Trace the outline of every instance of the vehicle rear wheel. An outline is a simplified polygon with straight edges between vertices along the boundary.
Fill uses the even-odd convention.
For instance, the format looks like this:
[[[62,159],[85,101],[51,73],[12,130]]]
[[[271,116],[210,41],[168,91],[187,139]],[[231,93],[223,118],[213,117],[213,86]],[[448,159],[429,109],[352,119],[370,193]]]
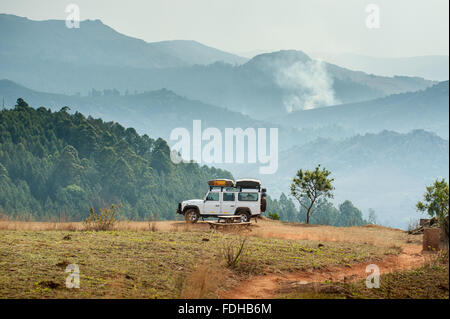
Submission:
[[[241,216],[241,222],[250,222],[251,214],[250,216],[249,212],[245,211],[240,211],[236,214]]]
[[[198,212],[194,209],[190,209],[186,211],[184,215],[185,217],[185,221],[188,223],[195,224],[199,220],[199,216]]]

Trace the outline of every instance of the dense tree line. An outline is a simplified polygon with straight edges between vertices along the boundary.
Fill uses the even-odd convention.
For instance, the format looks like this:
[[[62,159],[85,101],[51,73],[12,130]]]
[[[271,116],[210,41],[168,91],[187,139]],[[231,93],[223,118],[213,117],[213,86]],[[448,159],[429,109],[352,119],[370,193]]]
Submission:
[[[362,212],[349,201],[345,201],[336,208],[332,203],[325,199],[323,199],[313,208],[314,212],[310,218],[310,223],[335,226],[358,226],[370,223],[364,219]],[[292,199],[287,197],[283,192],[278,200],[268,197],[267,204],[267,215],[271,213],[277,213],[282,221],[295,222],[305,222],[307,211],[308,210],[304,207],[297,208]]]
[[[121,218],[144,220],[149,218],[174,219],[178,201],[204,196],[207,180],[214,178],[233,178],[229,172],[192,163],[173,164],[170,159],[170,148],[163,139],[153,139],[145,135],[140,136],[133,128],[124,128],[120,124],[84,116],[80,113],[69,114],[66,106],[57,113],[43,107],[35,109],[19,98],[14,109],[0,111],[0,213],[21,219],[44,220],[81,220],[87,217],[91,206],[95,209],[121,203]],[[342,226],[366,224],[361,212],[348,200],[336,208],[329,202],[323,199],[315,208],[310,223]],[[282,221],[301,222],[305,220],[306,212],[304,208],[298,209],[290,198],[283,193],[278,200],[268,199],[268,213],[277,213]]]
[[[114,122],[105,122],[100,119],[87,118],[80,113],[69,114],[66,106],[57,113],[43,107],[37,109],[31,108],[23,99],[18,99],[14,109],[0,111],[0,213],[21,218],[30,218],[34,220],[49,220],[63,218],[67,220],[80,220],[88,216],[90,206],[96,209],[114,204],[122,204],[121,214],[123,218],[140,220],[157,216],[161,219],[174,219],[176,206],[179,201],[204,195],[208,179],[217,178],[233,178],[229,172],[192,163],[173,164],[170,159],[170,149],[165,140],[151,138],[146,135],[141,136],[132,128],[125,128]]]

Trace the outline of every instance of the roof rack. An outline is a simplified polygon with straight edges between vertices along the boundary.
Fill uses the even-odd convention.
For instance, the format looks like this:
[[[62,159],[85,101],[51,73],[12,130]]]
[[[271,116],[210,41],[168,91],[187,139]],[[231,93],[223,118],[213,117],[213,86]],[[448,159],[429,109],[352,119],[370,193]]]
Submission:
[[[216,179],[208,181],[208,185],[211,187],[217,186],[220,187],[235,187],[235,183],[233,180],[229,179]]]
[[[236,183],[236,187],[242,189],[244,188],[249,189],[261,189],[261,182],[260,180],[252,179],[237,179],[235,185]]]
[[[259,191],[264,190],[265,192],[265,189],[261,189],[261,181],[256,179],[239,179],[234,182],[233,180],[229,179],[216,179],[212,180],[209,180],[208,183],[210,191],[214,188],[220,188],[222,192],[225,187],[232,188],[236,188],[240,193],[244,189],[256,189]]]

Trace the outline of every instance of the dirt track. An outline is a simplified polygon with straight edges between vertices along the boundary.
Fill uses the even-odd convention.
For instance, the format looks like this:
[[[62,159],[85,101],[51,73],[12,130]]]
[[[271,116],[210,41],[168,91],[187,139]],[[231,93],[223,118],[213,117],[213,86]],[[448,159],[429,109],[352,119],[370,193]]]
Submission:
[[[321,282],[326,280],[335,281],[352,281],[365,278],[370,274],[366,272],[366,266],[374,262],[354,264],[350,267],[338,266],[318,270],[297,272],[282,274],[272,274],[264,276],[257,276],[243,282],[239,285],[221,294],[219,298],[230,299],[261,299],[274,298],[281,285],[304,283]],[[375,263],[379,268],[381,274],[420,267],[425,261],[425,257],[422,253],[422,245],[406,245],[402,247],[403,251],[399,255],[393,256],[389,256],[385,259]]]

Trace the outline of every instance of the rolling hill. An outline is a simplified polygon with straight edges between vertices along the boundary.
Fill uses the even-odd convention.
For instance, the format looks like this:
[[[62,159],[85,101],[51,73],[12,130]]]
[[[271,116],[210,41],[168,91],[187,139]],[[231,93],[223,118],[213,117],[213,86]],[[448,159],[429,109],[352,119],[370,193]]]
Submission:
[[[423,129],[437,133],[444,138],[448,138],[449,124],[449,81],[444,81],[424,90],[392,95],[383,98],[357,103],[345,104],[309,110],[299,111],[274,119],[276,123],[299,128],[312,127],[321,127],[337,123],[346,128],[350,128],[358,133],[377,132],[386,129],[405,133],[413,129]]]
[[[133,127],[141,134],[168,139],[172,130],[178,127],[187,128],[191,133],[193,120],[201,120],[203,129],[209,127],[216,127],[223,131],[226,128],[251,128],[264,127],[268,128],[279,127],[280,149],[287,149],[300,142],[305,143],[319,137],[347,137],[352,134],[352,130],[344,130],[338,125],[300,130],[254,119],[237,112],[180,96],[169,90],[164,89],[135,94],[121,95],[116,91],[94,91],[88,96],[55,94],[35,91],[8,80],[0,80],[0,104],[4,98],[6,108],[13,108],[18,98],[22,98],[35,106],[45,106],[54,111],[58,111],[64,106],[69,106],[72,113],[76,111],[94,117],[99,117],[107,121],[115,121],[127,127]],[[298,135],[302,137],[299,141]]]

